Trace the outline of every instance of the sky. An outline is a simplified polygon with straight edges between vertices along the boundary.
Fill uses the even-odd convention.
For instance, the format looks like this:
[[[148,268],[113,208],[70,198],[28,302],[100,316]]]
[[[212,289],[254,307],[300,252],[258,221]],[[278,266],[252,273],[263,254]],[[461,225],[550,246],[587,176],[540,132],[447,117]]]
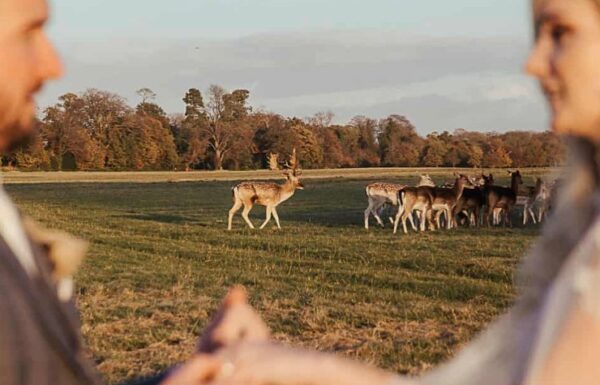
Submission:
[[[320,111],[333,111],[337,123],[346,123],[357,114],[381,119],[391,114],[406,115],[422,134],[459,128],[484,131],[543,130],[547,125],[546,112],[537,85],[521,72],[530,43],[529,0],[156,0],[51,0],[52,16],[49,32],[65,62],[66,76],[48,86],[38,99],[41,108],[54,104],[61,94],[94,88],[119,93],[135,106],[139,101],[135,91],[143,87],[151,88],[157,95],[156,101],[169,113],[184,112],[182,98],[188,88],[205,90],[213,83],[230,90],[244,88],[250,90],[252,107],[291,116],[308,117]]]

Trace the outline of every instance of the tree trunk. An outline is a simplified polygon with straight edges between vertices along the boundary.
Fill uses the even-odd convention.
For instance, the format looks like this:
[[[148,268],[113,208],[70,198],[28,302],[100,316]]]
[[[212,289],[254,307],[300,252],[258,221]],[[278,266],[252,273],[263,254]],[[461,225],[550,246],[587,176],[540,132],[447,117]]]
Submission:
[[[223,164],[222,154],[221,150],[217,148],[216,150],[215,148],[214,164],[215,170],[219,170],[219,171],[223,170]]]

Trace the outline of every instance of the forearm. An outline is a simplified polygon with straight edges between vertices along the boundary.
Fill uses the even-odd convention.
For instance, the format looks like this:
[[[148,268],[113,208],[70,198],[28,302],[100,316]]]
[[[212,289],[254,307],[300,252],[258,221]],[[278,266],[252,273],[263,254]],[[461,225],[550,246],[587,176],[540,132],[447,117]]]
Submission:
[[[158,385],[165,380],[165,379],[169,373],[168,371],[167,371],[155,376],[136,379],[122,384],[123,385]]]
[[[360,363],[331,354],[306,351],[299,349],[291,349],[278,345],[267,344],[265,345],[243,346],[223,354],[223,362],[230,362],[233,372],[231,377],[219,378],[225,383],[245,383],[277,385],[410,385],[411,380],[402,380],[394,374]]]
[[[342,385],[411,385],[411,380],[403,379],[396,375],[368,365],[331,355],[324,355],[324,357],[316,358],[320,362],[318,370],[319,376],[319,384]],[[301,384],[302,380],[297,382]]]

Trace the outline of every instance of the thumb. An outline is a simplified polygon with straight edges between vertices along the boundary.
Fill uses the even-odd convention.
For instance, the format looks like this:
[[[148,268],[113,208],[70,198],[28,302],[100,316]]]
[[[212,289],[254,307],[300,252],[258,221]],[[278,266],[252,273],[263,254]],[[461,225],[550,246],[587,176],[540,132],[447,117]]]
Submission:
[[[246,289],[242,286],[236,286],[231,288],[225,298],[221,307],[228,308],[235,305],[244,304],[248,302],[248,295]]]

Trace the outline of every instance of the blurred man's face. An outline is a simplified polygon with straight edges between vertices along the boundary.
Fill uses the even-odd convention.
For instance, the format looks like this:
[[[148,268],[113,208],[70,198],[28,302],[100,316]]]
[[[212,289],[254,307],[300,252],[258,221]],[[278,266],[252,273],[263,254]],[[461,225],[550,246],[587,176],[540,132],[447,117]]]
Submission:
[[[62,73],[62,65],[52,45],[48,40],[43,29],[48,17],[48,7],[45,0],[0,0],[0,152],[5,152],[13,145],[32,133],[32,124],[35,111],[34,95],[43,85],[48,80],[60,77]]]

